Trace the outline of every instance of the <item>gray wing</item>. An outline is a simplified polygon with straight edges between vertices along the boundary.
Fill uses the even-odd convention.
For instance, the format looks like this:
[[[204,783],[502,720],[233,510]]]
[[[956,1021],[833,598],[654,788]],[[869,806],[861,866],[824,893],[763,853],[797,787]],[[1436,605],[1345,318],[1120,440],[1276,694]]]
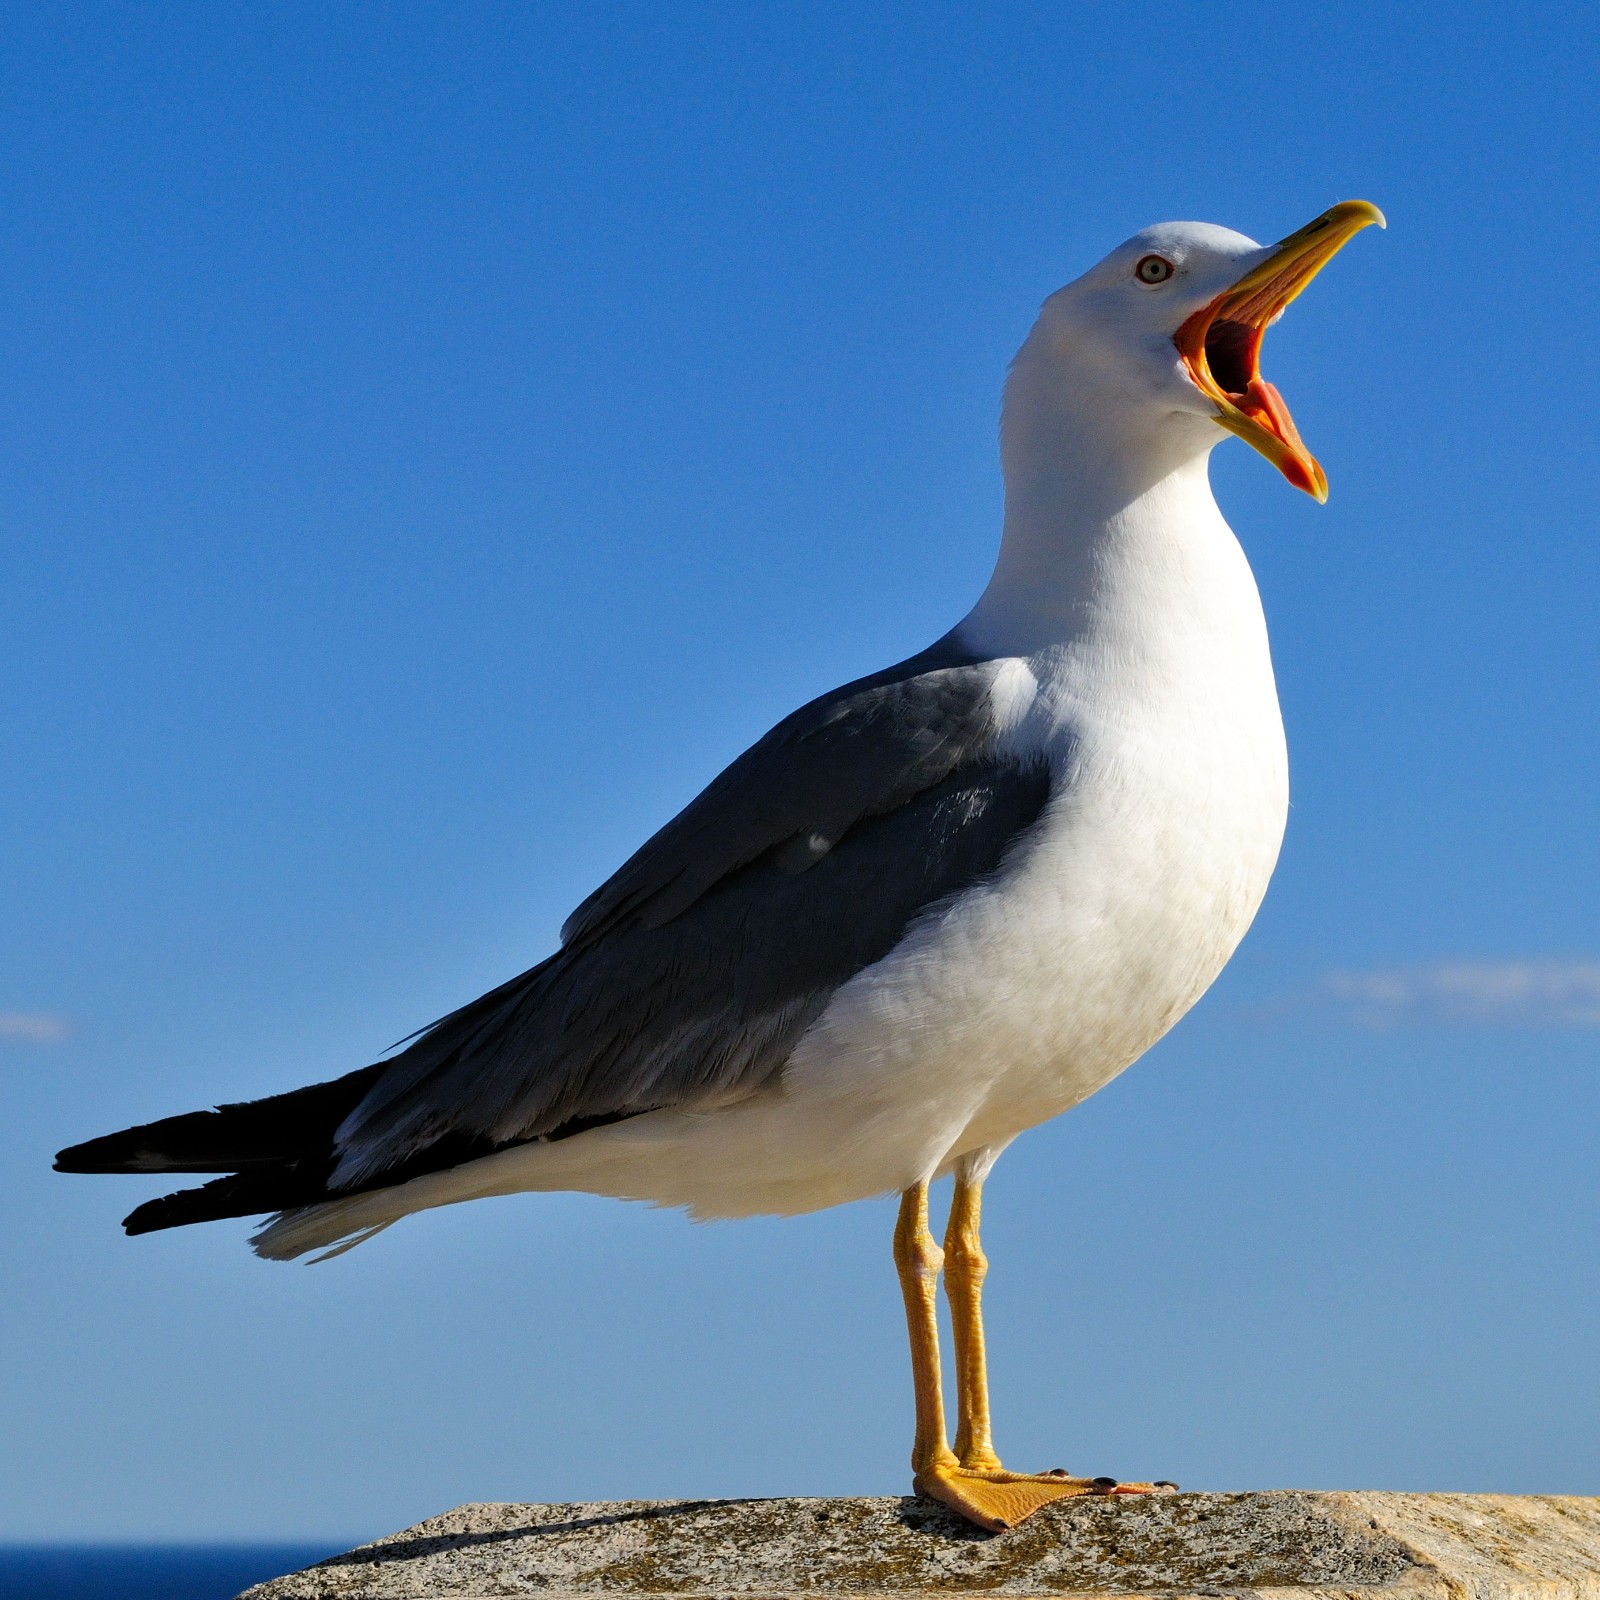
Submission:
[[[962,658],[944,646],[820,698],[789,717],[737,760],[573,913],[556,956],[434,1025],[394,1060],[340,1130],[335,1190],[394,1181],[532,1138],[557,1138],[652,1109],[728,1104],[769,1082],[838,986],[888,953],[918,913],[995,869],[1009,844],[1036,820],[1050,792],[1048,768],[998,753],[990,690],[998,664]]]
[[[905,663],[822,696],[786,718],[731,765],[574,911],[561,930],[564,945],[583,944],[630,917],[651,928],[670,921],[696,902],[712,885],[776,848],[787,871],[804,872],[827,854],[856,822],[894,810],[978,754],[995,736],[990,691],[997,664],[958,657],[944,644]]]

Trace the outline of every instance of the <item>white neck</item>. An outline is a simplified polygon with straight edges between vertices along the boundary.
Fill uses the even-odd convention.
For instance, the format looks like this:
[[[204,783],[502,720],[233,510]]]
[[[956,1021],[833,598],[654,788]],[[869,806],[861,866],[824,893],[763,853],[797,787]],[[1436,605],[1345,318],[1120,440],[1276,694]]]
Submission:
[[[1105,611],[1180,602],[1193,558],[1220,554],[1217,541],[1238,550],[1210,492],[1206,458],[1223,434],[1209,421],[1115,402],[1103,403],[1091,384],[1076,385],[1036,330],[1019,355],[1007,385],[1001,432],[1006,498],[1002,544],[990,583],[958,631],[976,648],[1025,655],[1082,636],[1107,619]]]

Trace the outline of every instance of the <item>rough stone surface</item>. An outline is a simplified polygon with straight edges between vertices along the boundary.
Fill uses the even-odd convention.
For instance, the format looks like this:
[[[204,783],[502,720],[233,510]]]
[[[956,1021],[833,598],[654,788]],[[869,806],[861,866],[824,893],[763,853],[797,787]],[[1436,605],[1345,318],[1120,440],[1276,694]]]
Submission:
[[[964,1594],[1003,1596],[1254,1596],[1282,1600],[1600,1600],[1600,1499],[1284,1491],[1068,1501],[1047,1508],[1021,1527],[993,1537],[915,1499],[784,1499],[705,1502],[610,1502],[562,1505],[468,1505],[309,1569],[252,1589],[240,1600],[419,1600],[434,1597],[571,1596],[780,1597]]]

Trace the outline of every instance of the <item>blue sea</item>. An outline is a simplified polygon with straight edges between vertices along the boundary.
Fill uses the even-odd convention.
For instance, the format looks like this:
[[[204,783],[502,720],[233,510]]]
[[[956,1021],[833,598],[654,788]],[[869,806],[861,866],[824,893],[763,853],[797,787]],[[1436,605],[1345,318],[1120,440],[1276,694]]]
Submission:
[[[249,1585],[304,1567],[349,1547],[321,1545],[229,1545],[171,1546],[135,1545],[80,1545],[0,1546],[0,1600],[230,1600]]]

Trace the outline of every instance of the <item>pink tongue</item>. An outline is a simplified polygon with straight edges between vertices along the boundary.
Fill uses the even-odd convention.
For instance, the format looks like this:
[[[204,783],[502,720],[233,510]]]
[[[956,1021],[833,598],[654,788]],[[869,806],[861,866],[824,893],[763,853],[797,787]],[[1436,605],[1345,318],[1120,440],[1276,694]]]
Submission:
[[[1301,463],[1307,453],[1286,404],[1274,385],[1259,376],[1253,378],[1243,396],[1230,397],[1239,410],[1267,428],[1288,446],[1294,459],[1281,469],[1293,484],[1309,492],[1312,488],[1312,476]]]

